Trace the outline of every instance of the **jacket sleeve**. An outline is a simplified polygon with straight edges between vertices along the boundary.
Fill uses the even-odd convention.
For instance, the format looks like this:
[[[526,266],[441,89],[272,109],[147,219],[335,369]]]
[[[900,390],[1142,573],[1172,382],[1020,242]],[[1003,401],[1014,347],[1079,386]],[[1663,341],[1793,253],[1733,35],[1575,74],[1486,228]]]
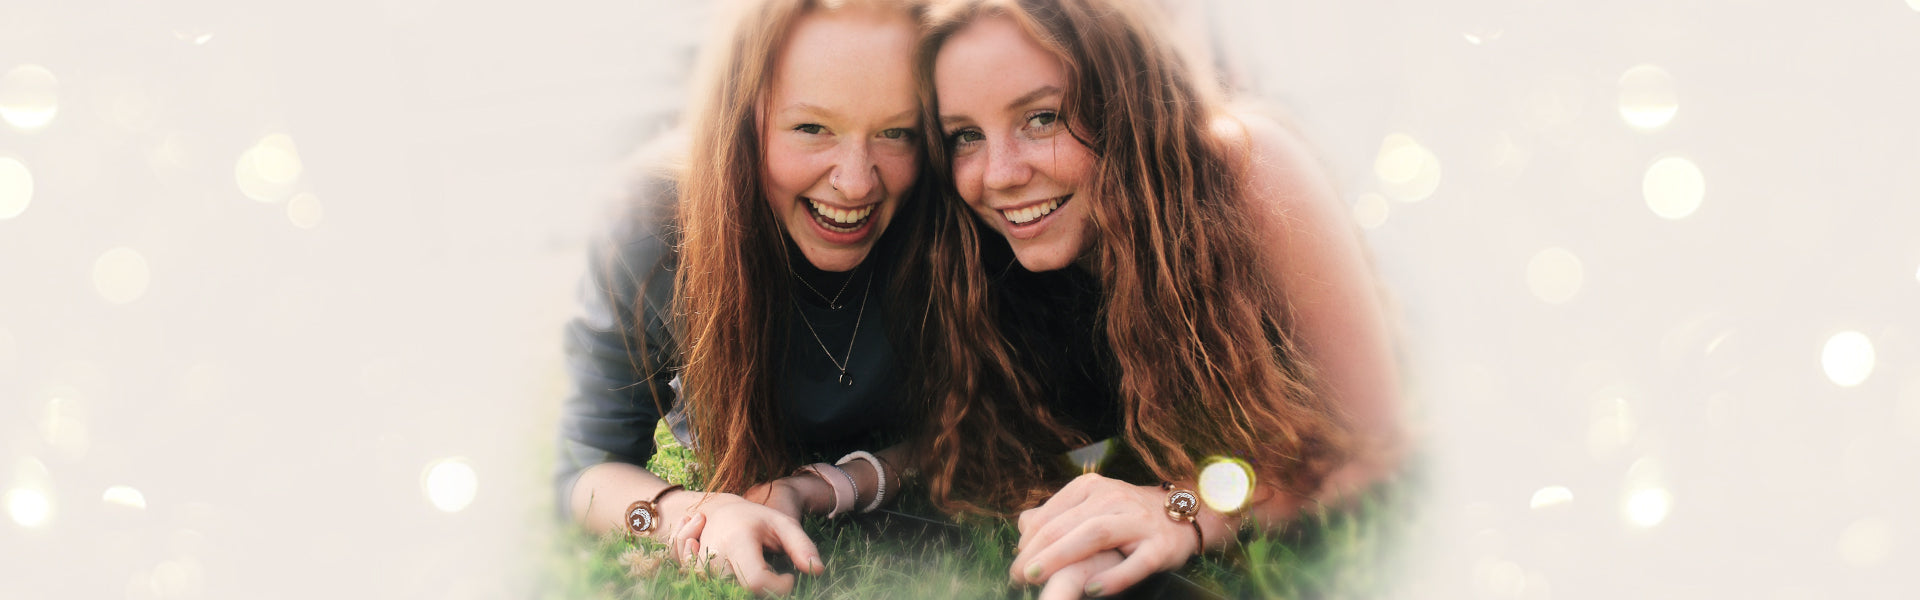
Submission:
[[[668,203],[650,202],[631,211],[629,218],[620,219],[607,237],[592,247],[587,271],[578,290],[578,311],[565,327],[563,345],[570,388],[560,416],[560,436],[555,480],[559,513],[567,514],[572,486],[582,470],[605,461],[645,465],[655,451],[653,435],[657,421],[675,404],[676,390],[673,381],[679,367],[679,350],[672,333],[670,316],[675,255],[662,214],[669,214]],[[671,190],[654,190],[654,198],[671,197]]]

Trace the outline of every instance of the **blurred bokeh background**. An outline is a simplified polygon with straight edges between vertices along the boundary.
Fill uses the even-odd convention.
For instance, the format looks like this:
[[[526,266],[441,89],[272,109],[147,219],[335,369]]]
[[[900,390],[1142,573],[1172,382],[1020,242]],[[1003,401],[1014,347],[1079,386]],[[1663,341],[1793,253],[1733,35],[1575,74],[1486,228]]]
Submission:
[[[546,462],[562,392],[558,332],[624,155],[671,123],[711,11],[701,2],[561,0],[537,6],[412,0],[285,4],[190,0],[170,3],[9,1],[0,12],[0,574],[3,598],[495,598],[532,596],[550,519]],[[1334,171],[1402,318],[1412,420],[1423,436],[1430,483],[1406,552],[1401,595],[1411,598],[1857,598],[1912,594],[1920,548],[1920,235],[1920,0],[1818,2],[1481,0],[1447,3],[1218,0],[1193,4],[1182,28],[1209,33],[1232,78],[1291,112]]]

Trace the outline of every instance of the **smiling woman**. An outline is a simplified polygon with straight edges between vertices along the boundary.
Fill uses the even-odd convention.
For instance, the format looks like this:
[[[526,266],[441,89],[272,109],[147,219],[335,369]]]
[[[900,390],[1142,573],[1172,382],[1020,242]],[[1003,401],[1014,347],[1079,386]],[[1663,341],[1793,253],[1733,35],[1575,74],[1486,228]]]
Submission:
[[[916,312],[908,286],[925,287],[915,248],[926,156],[920,147],[918,102],[908,57],[916,38],[914,5],[907,2],[764,0],[743,3],[733,32],[709,53],[677,168],[648,179],[594,256],[581,314],[569,327],[568,352],[576,386],[563,419],[559,492],[572,517],[594,531],[622,530],[666,542],[674,558],[713,565],[756,592],[785,593],[795,584],[794,575],[775,572],[761,556],[764,549],[785,554],[803,573],[822,574],[820,555],[797,521],[804,514],[838,515],[877,509],[901,486],[900,451],[884,448],[905,440],[918,409],[902,403],[900,364],[911,364],[912,339],[898,315]],[[642,468],[654,452],[651,433],[662,418],[694,452],[703,481],[669,482]]]

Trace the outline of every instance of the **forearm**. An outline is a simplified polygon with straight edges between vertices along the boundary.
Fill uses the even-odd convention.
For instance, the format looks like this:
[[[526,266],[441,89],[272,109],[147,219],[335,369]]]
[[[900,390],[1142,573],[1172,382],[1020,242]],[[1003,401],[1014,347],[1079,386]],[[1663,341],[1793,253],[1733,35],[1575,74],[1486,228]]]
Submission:
[[[609,462],[589,467],[580,474],[572,488],[569,514],[575,521],[594,534],[626,530],[625,510],[634,502],[653,499],[671,484],[641,467],[627,463]],[[661,498],[657,517],[660,523],[650,534],[654,539],[666,540],[700,494],[677,490]]]

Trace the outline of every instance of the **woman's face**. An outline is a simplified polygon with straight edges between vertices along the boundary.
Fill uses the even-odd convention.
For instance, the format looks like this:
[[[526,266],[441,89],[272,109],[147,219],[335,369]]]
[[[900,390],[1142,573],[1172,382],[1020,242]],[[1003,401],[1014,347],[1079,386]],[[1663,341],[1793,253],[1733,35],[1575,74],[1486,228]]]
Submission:
[[[765,164],[761,174],[769,208],[811,264],[826,271],[847,271],[862,262],[897,211],[903,196],[916,179],[920,146],[917,137],[919,114],[909,59],[917,30],[908,16],[887,11],[851,8],[831,11],[816,11],[798,20],[777,60],[761,130]]]
[[[948,39],[935,58],[934,77],[943,128],[952,150],[952,166],[958,193],[980,217],[1006,237],[1021,264],[1032,271],[1061,269],[1073,263],[1092,246],[1095,236],[1088,211],[1091,200],[1077,195],[1094,167],[1094,154],[1071,134],[1058,112],[1068,85],[1064,63],[1032,39],[1010,17],[989,16],[970,24]]]

